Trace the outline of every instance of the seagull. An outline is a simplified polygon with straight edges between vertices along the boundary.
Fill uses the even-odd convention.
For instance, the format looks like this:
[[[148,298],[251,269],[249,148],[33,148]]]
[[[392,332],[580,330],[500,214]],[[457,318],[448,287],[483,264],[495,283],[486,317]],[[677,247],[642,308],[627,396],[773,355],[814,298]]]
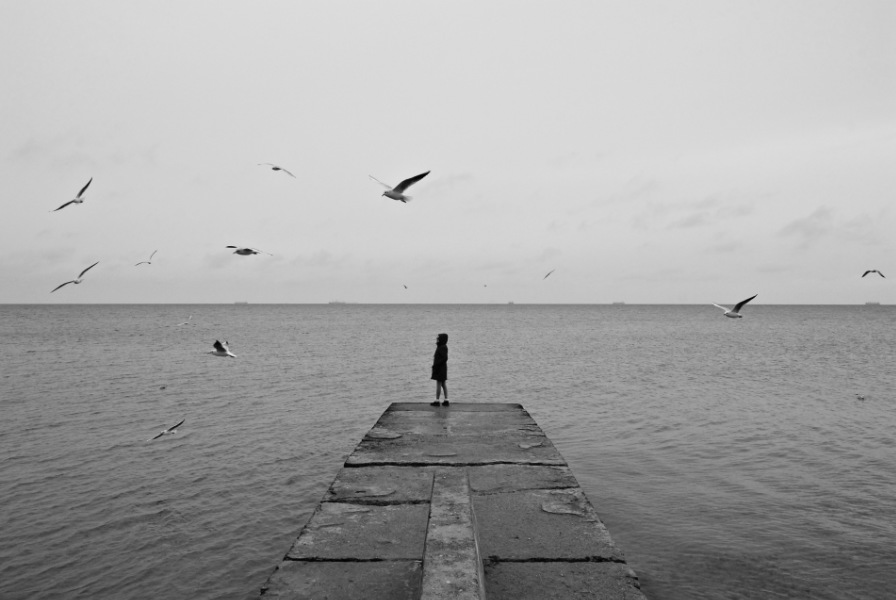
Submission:
[[[152,264],[151,261],[154,255],[157,251],[158,250],[154,250],[147,261],[142,261],[135,264],[135,266],[138,266],[142,264]]]
[[[185,422],[185,418],[182,421],[175,425],[169,428],[162,431],[158,434],[152,438],[146,441],[151,441],[163,436],[167,434],[175,434],[177,433],[176,429]]]
[[[263,253],[271,255],[269,253],[265,252],[258,249],[245,247],[240,247],[232,245],[229,245],[225,248],[233,248],[235,249],[234,253],[242,256],[246,256],[258,254]]]
[[[49,292],[52,293],[64,286],[70,283],[79,284],[82,282],[82,279],[86,272],[98,264],[99,260],[93,264],[82,271],[79,276],[75,279],[61,284]]]
[[[82,195],[88,187],[92,181],[92,176],[90,179],[79,192],[75,198],[57,208],[53,212],[60,210],[73,203],[78,204],[83,203]]]
[[[371,174],[369,177],[382,185],[388,190],[381,195],[387,196],[389,198],[406,203],[412,200],[412,197],[404,195],[404,191],[413,184],[419,181],[431,172],[429,171],[404,180],[394,187],[394,188],[375,178]]]
[[[230,352],[228,345],[226,341],[223,344],[219,341],[217,339],[214,345],[215,350],[209,352],[212,354],[218,356],[227,357],[231,357],[236,358],[236,355]]]
[[[190,315],[187,321],[177,324],[178,326],[189,325],[192,318],[192,315]]]
[[[716,304],[712,304],[715,306],[725,311],[724,316],[731,318],[743,318],[739,311],[743,308],[742,307],[759,295],[757,294],[736,304],[733,309],[729,309],[723,306]]]
[[[862,277],[864,277],[869,274],[872,273],[876,273],[882,277],[882,278],[886,278],[885,277],[882,272],[876,269],[870,269],[872,270],[867,270],[863,273]]]
[[[545,279],[553,273],[556,269],[553,269],[547,273],[543,278],[543,280]]]
[[[286,169],[271,163],[259,163],[258,166],[270,166],[272,171],[282,171],[295,179],[295,176],[291,172]]]

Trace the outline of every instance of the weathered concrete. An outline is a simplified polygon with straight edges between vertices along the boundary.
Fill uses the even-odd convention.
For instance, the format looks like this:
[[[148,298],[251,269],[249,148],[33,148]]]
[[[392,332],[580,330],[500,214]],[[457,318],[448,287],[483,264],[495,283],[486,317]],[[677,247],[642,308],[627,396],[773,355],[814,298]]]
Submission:
[[[433,407],[426,403],[392,403],[352,453],[289,552],[261,590],[265,598],[365,598],[371,600],[402,598],[481,600],[498,598],[529,599],[590,598],[643,600],[637,580],[556,448],[519,404],[454,404],[449,407]]]
[[[485,599],[483,565],[479,551],[468,479],[465,470],[460,468],[443,468],[436,473],[431,504],[430,518],[425,546],[423,588],[421,598],[428,600],[481,600]]]

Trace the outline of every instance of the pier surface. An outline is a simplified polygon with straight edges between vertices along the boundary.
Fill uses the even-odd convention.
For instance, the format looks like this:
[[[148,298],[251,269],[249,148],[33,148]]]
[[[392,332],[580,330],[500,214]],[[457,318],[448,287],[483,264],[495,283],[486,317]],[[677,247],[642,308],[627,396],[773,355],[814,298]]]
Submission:
[[[643,600],[636,574],[630,569],[557,449],[520,404],[460,403],[438,408],[425,403],[393,403],[354,450],[288,553],[260,591],[262,599],[468,600],[555,600],[568,599]]]

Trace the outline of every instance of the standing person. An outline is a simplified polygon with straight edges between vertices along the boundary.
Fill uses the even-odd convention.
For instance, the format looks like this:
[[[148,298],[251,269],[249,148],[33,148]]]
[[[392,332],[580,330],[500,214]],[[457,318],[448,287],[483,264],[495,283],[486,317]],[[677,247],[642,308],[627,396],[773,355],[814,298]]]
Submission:
[[[437,335],[437,347],[434,355],[431,379],[436,381],[436,400],[430,404],[433,406],[439,406],[440,393],[444,390],[444,397],[443,406],[449,406],[447,386],[446,388],[448,351],[447,346],[448,336],[445,332]]]

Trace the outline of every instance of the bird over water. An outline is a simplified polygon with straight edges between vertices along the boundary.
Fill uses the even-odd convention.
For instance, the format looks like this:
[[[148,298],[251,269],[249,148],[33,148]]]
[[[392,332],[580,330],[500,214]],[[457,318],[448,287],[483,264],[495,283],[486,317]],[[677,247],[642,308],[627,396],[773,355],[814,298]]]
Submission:
[[[83,187],[78,193],[76,197],[60,206],[56,210],[55,208],[53,212],[60,210],[72,204],[80,204],[84,202],[82,196],[92,181],[92,176],[90,179]]]
[[[76,279],[68,281],[60,285],[53,289],[50,293],[52,293],[64,286],[70,284],[68,283],[80,284],[85,274],[92,268],[98,264],[99,260],[82,271]]]
[[[409,178],[402,181],[397,185],[394,188],[370,175],[369,177],[387,189],[382,195],[386,196],[386,197],[406,203],[412,200],[412,197],[405,195],[404,191],[409,187],[422,179],[430,173],[430,170],[421,174]]]
[[[154,440],[167,434],[175,434],[177,433],[176,429],[185,422],[185,418],[182,421],[171,427],[162,431],[158,434],[149,440],[148,441]]]
[[[724,316],[731,318],[743,318],[739,311],[743,308],[742,307],[759,295],[757,294],[749,298],[741,301],[736,304],[733,309],[729,309],[723,306],[716,304],[712,304],[715,306],[725,311]]]

